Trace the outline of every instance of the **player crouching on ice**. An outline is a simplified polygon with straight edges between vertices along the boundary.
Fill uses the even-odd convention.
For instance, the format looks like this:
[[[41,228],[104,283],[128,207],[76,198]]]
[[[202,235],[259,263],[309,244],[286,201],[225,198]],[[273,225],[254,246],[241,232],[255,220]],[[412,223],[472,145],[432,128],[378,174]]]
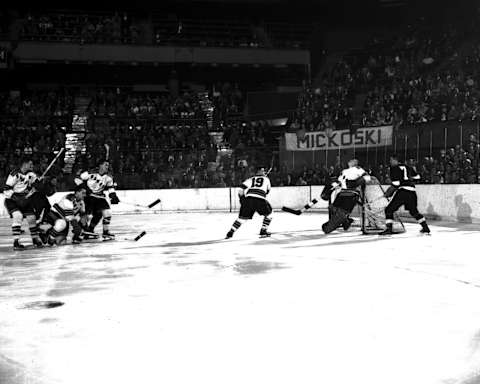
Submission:
[[[260,237],[267,237],[271,235],[267,230],[272,220],[270,216],[272,212],[271,204],[265,199],[271,188],[271,184],[264,167],[258,167],[255,176],[244,181],[241,186],[242,189],[239,191],[240,205],[241,203],[238,219],[236,219],[226,236],[227,239],[232,237],[235,231],[247,220],[252,219],[255,212],[264,217],[260,233]]]
[[[85,214],[85,206],[84,201],[86,194],[86,188],[83,184],[76,186],[74,193],[69,193],[51,207],[46,220],[51,226],[47,233],[48,235],[48,245],[57,245],[67,240],[70,223],[72,226],[72,230],[73,234],[72,243],[79,244],[82,240],[81,236],[82,230],[80,223],[82,218]]]
[[[93,231],[103,216],[103,240],[111,240],[115,239],[115,235],[110,232],[109,228],[111,220],[111,209],[105,195],[105,190],[107,190],[111,204],[117,204],[120,202],[115,192],[113,178],[108,174],[109,166],[109,161],[104,161],[99,164],[99,168],[97,173],[82,172],[74,181],[78,185],[85,183],[87,188],[87,196],[85,199],[87,213],[92,215],[89,225],[84,235],[84,239],[97,238]]]
[[[331,192],[330,201],[332,202],[329,207],[329,220],[321,226],[325,234],[329,234],[341,226],[347,231],[352,222],[349,216],[359,200],[360,194],[358,187],[364,184],[370,177],[365,170],[358,166],[358,162],[355,158],[348,162],[349,168],[345,169],[338,178],[338,183],[332,183],[330,190]],[[325,190],[322,194],[322,199],[328,196]]]
[[[400,163],[396,156],[392,156],[390,159],[390,177],[392,184],[385,193],[385,198],[393,197],[385,209],[386,225],[387,229],[379,234],[382,235],[387,235],[394,234],[393,229],[393,222],[394,214],[400,207],[405,206],[405,209],[415,218],[422,228],[420,232],[425,234],[429,234],[430,230],[424,216],[419,213],[417,206],[417,195],[415,189],[415,185],[414,181],[418,181],[420,179],[420,175],[411,167]]]
[[[10,173],[6,181],[3,192],[5,197],[4,204],[12,220],[12,232],[14,243],[14,250],[22,250],[26,247],[20,243],[21,228],[24,216],[28,223],[33,245],[41,248],[43,244],[39,237],[39,232],[34,211],[30,197],[32,191],[38,180],[36,175],[33,171],[33,163],[30,159],[25,159],[20,163],[20,168]]]

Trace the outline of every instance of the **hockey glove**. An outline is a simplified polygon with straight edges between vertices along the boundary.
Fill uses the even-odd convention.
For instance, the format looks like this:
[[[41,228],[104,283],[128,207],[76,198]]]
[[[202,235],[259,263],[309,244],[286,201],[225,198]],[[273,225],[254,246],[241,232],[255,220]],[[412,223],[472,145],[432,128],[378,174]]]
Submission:
[[[384,197],[388,198],[392,197],[395,193],[397,189],[394,185],[390,186],[386,191],[385,190]]]
[[[118,198],[118,197],[115,192],[113,192],[109,194],[109,196],[111,204],[117,204],[121,201]]]
[[[10,199],[12,198],[14,191],[13,193],[13,189],[9,188],[8,189],[4,189],[3,193],[5,197],[5,198]]]

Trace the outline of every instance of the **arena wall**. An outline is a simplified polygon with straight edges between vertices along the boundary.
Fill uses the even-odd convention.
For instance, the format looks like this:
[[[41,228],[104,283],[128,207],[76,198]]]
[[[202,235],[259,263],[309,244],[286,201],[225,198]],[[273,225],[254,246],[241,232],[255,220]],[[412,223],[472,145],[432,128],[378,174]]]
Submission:
[[[114,213],[150,212],[175,211],[238,211],[239,203],[236,188],[209,188],[207,189],[180,189],[158,190],[139,190],[117,191],[119,197],[122,202],[113,208]],[[417,185],[419,205],[419,210],[431,219],[454,221],[470,223],[475,222],[480,223],[480,185]],[[314,197],[319,199],[319,203],[315,206],[314,211],[326,210],[327,204],[319,198],[323,186],[301,186],[299,187],[279,187],[273,188],[269,196],[269,201],[274,209],[279,209],[283,206],[295,207],[299,208]],[[153,210],[144,210],[131,204],[147,205],[160,197],[161,201]],[[3,203],[3,195],[0,195],[0,216],[7,216]],[[57,193],[50,198],[52,203],[59,200],[65,193]]]

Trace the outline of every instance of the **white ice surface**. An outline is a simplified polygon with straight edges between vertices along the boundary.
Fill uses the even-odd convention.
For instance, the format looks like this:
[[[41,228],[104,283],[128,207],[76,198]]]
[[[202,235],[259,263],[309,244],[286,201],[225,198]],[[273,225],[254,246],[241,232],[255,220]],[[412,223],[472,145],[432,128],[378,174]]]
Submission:
[[[270,239],[259,239],[257,235],[261,221],[259,217],[243,226],[232,240],[222,240],[236,216],[229,213],[173,213],[167,214],[113,217],[113,227],[119,241],[68,246],[12,253],[8,219],[0,221],[0,384],[178,384],[314,383],[319,384],[471,384],[480,382],[480,255],[478,249],[480,235],[472,225],[432,225],[433,236],[418,236],[418,225],[407,224],[407,233],[387,239],[350,232],[337,232],[327,237],[318,229],[326,217],[319,214],[295,216],[284,213],[275,214],[271,227],[274,234]],[[44,300],[62,301],[65,305],[52,309],[24,309],[25,304]],[[148,234],[137,242],[129,240],[142,230]]]

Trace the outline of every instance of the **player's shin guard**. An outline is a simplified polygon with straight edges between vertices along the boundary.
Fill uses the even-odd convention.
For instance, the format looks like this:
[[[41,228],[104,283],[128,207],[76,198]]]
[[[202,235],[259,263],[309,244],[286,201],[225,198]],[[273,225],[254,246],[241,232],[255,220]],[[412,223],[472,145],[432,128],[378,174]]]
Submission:
[[[12,213],[12,230],[13,240],[18,241],[22,232],[21,227],[23,219],[23,216],[21,212],[17,211]]]
[[[267,230],[272,220],[270,217],[266,216],[264,218],[260,232],[260,236],[270,236],[270,234]]]
[[[38,246],[40,242],[41,243],[43,244],[40,239],[39,234],[39,229],[37,225],[35,216],[31,215],[30,215],[26,217],[28,223],[31,236],[33,243]]]
[[[21,225],[12,225],[12,231],[13,239],[15,240],[19,240],[21,233]]]
[[[267,230],[272,220],[272,218],[265,216],[267,217],[264,217],[262,225],[261,230]]]
[[[239,219],[238,219],[232,224],[231,231],[234,232],[239,229],[242,224],[243,224],[243,220]]]
[[[111,216],[107,217],[104,217],[102,222],[103,226],[103,232],[109,232],[109,228],[111,221]]]

